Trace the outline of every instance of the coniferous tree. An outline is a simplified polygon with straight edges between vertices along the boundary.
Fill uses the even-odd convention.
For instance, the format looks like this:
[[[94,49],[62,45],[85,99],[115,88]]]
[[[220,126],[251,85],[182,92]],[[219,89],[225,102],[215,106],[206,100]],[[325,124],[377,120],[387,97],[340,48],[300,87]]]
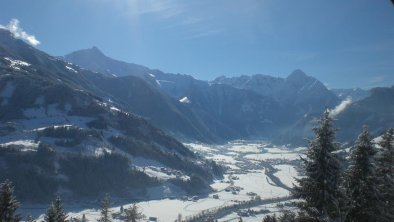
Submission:
[[[350,210],[346,221],[358,221],[360,222],[377,221],[377,215],[380,215],[379,204],[379,200],[377,188],[378,183],[376,175],[374,160],[374,156],[376,152],[373,146],[367,127],[364,127],[356,142],[350,158],[351,164],[346,173],[346,178],[345,182],[346,192],[350,200]]]
[[[144,219],[145,217],[145,215],[141,212],[136,204],[133,204],[133,205],[126,209],[125,212],[126,216],[125,217],[125,221],[128,222],[136,222]]]
[[[266,215],[263,219],[262,221],[265,222],[278,222],[278,221],[275,214],[274,215],[270,216],[272,215]]]
[[[298,204],[300,208],[303,211],[304,215],[309,216],[311,219],[323,221],[332,221],[339,220],[342,216],[342,211],[343,195],[340,188],[341,180],[341,165],[337,155],[334,152],[338,146],[335,142],[335,131],[333,127],[333,120],[330,116],[328,111],[325,111],[322,117],[318,122],[317,126],[313,130],[315,134],[315,139],[309,142],[308,146],[308,150],[306,154],[306,158],[302,158],[305,175],[302,179],[297,179],[298,184],[293,191],[293,195],[304,200]]]
[[[82,217],[81,222],[87,222],[87,220],[85,214],[83,214]]]
[[[20,214],[17,214],[16,211],[19,206],[19,202],[18,202],[13,194],[14,188],[12,184],[9,180],[6,180],[6,181],[0,184],[0,221],[3,222],[9,222],[20,221],[21,217]]]
[[[46,213],[44,217],[44,220],[47,222],[67,222],[67,215],[64,210],[63,207],[62,202],[60,197],[57,197],[51,204]]]
[[[48,208],[44,217],[44,221],[47,222],[57,222],[56,219],[56,214],[55,210],[53,206],[53,204],[51,204],[49,208]]]
[[[278,216],[278,221],[281,222],[295,222],[296,214],[293,212],[286,210],[285,210],[280,214],[282,215]]]
[[[377,174],[379,182],[378,190],[381,196],[382,202],[382,216],[384,217],[379,219],[382,221],[394,221],[394,144],[393,146],[394,140],[394,128],[390,128],[382,137],[382,139],[379,144],[381,148],[379,154],[378,152],[376,160],[377,168]]]
[[[99,220],[101,222],[111,222],[112,220],[111,218],[111,214],[109,209],[110,205],[110,199],[108,194],[106,194],[104,198],[101,202],[101,216]]]

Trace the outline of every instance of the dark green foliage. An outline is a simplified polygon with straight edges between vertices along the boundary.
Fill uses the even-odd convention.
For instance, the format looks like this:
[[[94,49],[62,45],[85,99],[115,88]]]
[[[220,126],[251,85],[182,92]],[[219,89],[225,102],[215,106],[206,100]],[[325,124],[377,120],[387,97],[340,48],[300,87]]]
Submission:
[[[105,119],[101,116],[98,117],[98,118],[91,121],[86,124],[89,128],[93,128],[102,130],[103,129],[107,129],[108,126]]]
[[[142,188],[155,183],[147,175],[141,172],[132,170],[129,165],[129,160],[125,157],[119,154],[110,154],[105,152],[102,156],[96,157],[73,154],[67,155],[59,160],[59,163],[61,167],[61,172],[65,174],[69,179],[67,186],[79,197],[94,197],[101,193],[105,193],[124,194],[128,189],[135,188]]]
[[[82,141],[91,137],[97,138],[101,140],[101,137],[100,133],[95,130],[89,130],[80,128],[76,126],[62,126],[54,127],[56,126],[52,126],[46,128],[38,133],[39,136],[43,136],[62,139],[64,140],[57,141],[55,145],[62,146],[70,147],[74,146],[79,145]]]
[[[55,170],[53,162],[54,158],[54,153],[45,145],[40,145],[37,152],[22,152],[5,149],[0,149],[0,157],[5,163],[7,170],[0,170],[0,180],[4,180],[8,178],[14,182],[16,188],[15,193],[22,200],[30,200],[40,202],[48,201],[54,197],[53,194],[57,189],[58,185],[56,181],[52,176],[55,174]]]
[[[263,222],[278,222],[278,221],[275,214],[274,215],[270,216],[272,215],[267,215],[263,218]]]
[[[284,210],[280,216],[278,216],[278,221],[281,222],[295,222],[296,220],[296,214],[293,212],[286,210],[285,211]]]
[[[354,149],[351,155],[351,164],[346,174],[346,180],[345,182],[347,194],[351,202],[350,205],[350,211],[347,217],[347,221],[376,221],[376,219],[381,213],[379,208],[380,204],[377,188],[377,182],[376,173],[373,159],[376,152],[374,149],[367,127],[364,127],[363,131],[359,136],[354,147]]]
[[[27,200],[35,202],[46,202],[53,199],[60,184],[74,193],[78,198],[93,197],[105,192],[121,195],[132,189],[143,189],[149,186],[156,184],[156,181],[140,171],[133,170],[130,166],[127,158],[118,154],[110,154],[106,153],[99,157],[76,154],[65,154],[58,158],[52,148],[48,145],[41,143],[37,152],[21,152],[8,149],[0,149],[0,158],[8,170],[2,170],[0,165],[0,180],[11,179],[14,183],[16,187],[15,194],[22,200]],[[69,179],[66,181],[58,179],[58,175],[64,175]],[[54,161],[58,162],[59,170],[55,170]]]
[[[376,161],[377,167],[377,172],[379,187],[378,185],[378,190],[380,194],[382,201],[382,216],[381,221],[394,221],[394,136],[394,128],[390,128],[383,136],[381,141],[379,144],[381,148],[380,152],[377,155]]]
[[[133,205],[126,209],[125,212],[125,217],[124,221],[127,222],[136,222],[145,219],[145,215],[140,211],[138,206],[135,204],[133,204]]]
[[[53,209],[52,204],[48,209],[44,217],[44,221],[47,222],[57,222],[56,219],[56,214],[54,208]]]
[[[21,217],[20,215],[16,213],[17,208],[19,207],[19,203],[16,199],[13,193],[14,189],[13,185],[12,184],[9,180],[6,180],[6,181],[0,184],[0,222],[13,222],[20,221]]]
[[[101,215],[99,220],[97,221],[102,222],[111,222],[112,220],[112,218],[110,210],[109,211],[110,205],[110,199],[108,194],[107,193],[101,202],[100,205],[100,213]]]
[[[84,116],[88,117],[97,116],[101,114],[105,114],[106,112],[105,108],[94,102],[86,106],[73,106],[73,110],[68,113],[70,115],[80,116]]]
[[[320,220],[333,220],[340,217],[341,207],[341,197],[342,197],[340,188],[341,178],[341,167],[337,156],[334,152],[337,148],[337,144],[334,142],[335,138],[335,131],[332,125],[333,120],[329,115],[329,111],[326,111],[314,129],[315,139],[309,142],[306,159],[302,159],[305,173],[305,177],[297,180],[298,184],[294,189],[293,194],[296,198],[300,198],[305,200],[298,205],[307,215]]]
[[[224,166],[220,165],[218,165],[215,161],[211,160],[205,160],[205,165],[210,167],[212,170],[212,172],[215,176],[222,177],[225,171],[226,170]]]
[[[181,143],[175,139],[166,135],[164,132],[148,124],[145,119],[133,117],[132,119],[129,113],[118,112],[116,116],[117,117],[115,121],[110,121],[113,127],[122,130],[129,136],[144,142],[145,143],[150,144],[153,142],[159,144],[164,147],[171,150],[171,151],[176,152],[184,156],[190,157],[194,156],[194,153],[188,149]]]
[[[47,222],[66,222],[67,220],[67,215],[64,210],[63,207],[60,197],[57,197],[51,204],[46,213],[44,217],[44,221]]]
[[[189,194],[193,195],[196,194],[200,194],[210,190],[209,184],[205,180],[198,176],[194,175],[192,175],[189,180],[185,181],[181,180],[173,180],[173,183],[178,186],[182,188],[184,190]]]
[[[115,137],[111,137],[110,140],[111,143],[128,153],[134,156],[140,156],[148,159],[152,159],[162,163],[172,168],[176,169],[181,170],[190,174],[195,174],[201,177],[206,179],[208,181],[212,180],[212,167],[215,167],[216,172],[221,176],[221,171],[217,165],[213,165],[213,163],[208,161],[204,166],[198,165],[195,160],[182,157],[178,154],[176,150],[173,152],[165,152],[158,146],[154,144],[150,143],[146,143],[127,137],[122,137],[119,136]]]

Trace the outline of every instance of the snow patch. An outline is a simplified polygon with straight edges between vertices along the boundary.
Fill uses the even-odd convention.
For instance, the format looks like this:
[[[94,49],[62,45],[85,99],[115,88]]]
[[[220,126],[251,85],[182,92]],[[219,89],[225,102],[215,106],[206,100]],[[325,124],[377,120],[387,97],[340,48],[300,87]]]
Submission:
[[[110,110],[118,112],[121,112],[121,110],[113,106],[110,106]]]
[[[14,69],[15,70],[21,71],[21,67],[27,67],[31,65],[31,64],[28,63],[24,61],[20,60],[13,59],[8,57],[3,58],[8,61],[10,63],[9,66],[10,67]]]
[[[15,141],[8,142],[6,143],[0,144],[0,146],[19,146],[23,148],[20,148],[20,151],[36,151],[38,147],[39,144],[34,142],[34,140],[17,140]]]
[[[73,73],[78,73],[78,71],[77,71],[71,67],[70,66],[66,66],[64,67],[70,71],[75,72]]]
[[[191,103],[190,102],[190,101],[188,97],[184,97],[180,99],[179,102],[187,104]]]

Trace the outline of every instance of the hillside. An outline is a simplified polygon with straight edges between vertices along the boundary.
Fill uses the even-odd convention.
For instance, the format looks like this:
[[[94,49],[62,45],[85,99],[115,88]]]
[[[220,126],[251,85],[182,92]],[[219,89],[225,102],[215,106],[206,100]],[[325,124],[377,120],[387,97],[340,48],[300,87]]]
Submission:
[[[17,188],[16,192],[22,200],[33,201],[45,201],[59,193],[68,198],[76,199],[94,197],[108,193],[136,198],[136,189],[142,194],[139,198],[153,198],[143,194],[148,189],[158,187],[166,183],[184,192],[191,192],[188,186],[197,186],[202,189],[192,190],[198,192],[208,189],[206,185],[216,175],[220,176],[221,170],[214,162],[204,160],[177,141],[142,118],[121,109],[121,105],[108,99],[110,95],[96,86],[96,81],[108,79],[103,75],[79,68],[40,51],[13,37],[8,31],[1,29],[0,34],[0,147],[0,167],[7,170],[0,170],[0,180],[7,178],[13,180]],[[183,192],[174,191],[178,195]]]

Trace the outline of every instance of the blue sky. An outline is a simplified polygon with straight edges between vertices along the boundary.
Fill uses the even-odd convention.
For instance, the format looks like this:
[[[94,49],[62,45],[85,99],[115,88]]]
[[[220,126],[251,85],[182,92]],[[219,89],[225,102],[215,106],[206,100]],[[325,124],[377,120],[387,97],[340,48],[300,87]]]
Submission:
[[[0,23],[5,27],[11,19],[18,19],[21,26],[27,34],[34,35],[40,43],[36,47],[54,55],[63,55],[75,50],[96,46],[109,56],[118,59],[160,69],[166,72],[190,74],[198,79],[211,80],[220,75],[235,76],[243,74],[265,74],[284,77],[295,69],[301,69],[320,80],[331,88],[341,88],[385,86],[394,85],[394,7],[389,0],[296,0],[189,0],[44,0],[1,0]]]

